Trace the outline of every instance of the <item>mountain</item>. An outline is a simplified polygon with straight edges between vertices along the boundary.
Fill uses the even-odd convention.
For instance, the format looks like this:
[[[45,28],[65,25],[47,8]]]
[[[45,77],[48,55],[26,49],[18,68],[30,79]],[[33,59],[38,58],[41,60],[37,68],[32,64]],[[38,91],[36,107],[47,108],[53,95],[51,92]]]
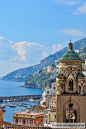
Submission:
[[[54,54],[50,55],[44,59],[42,60],[41,60],[40,64],[39,64],[29,67],[17,70],[10,73],[3,77],[2,80],[8,80],[21,81],[25,81],[28,76],[34,72],[39,71],[37,70],[43,69],[43,68],[48,66],[52,64],[55,60],[58,60],[61,56],[62,58],[62,56],[68,49],[68,47],[66,47],[64,48],[59,51],[58,51]],[[80,40],[76,42],[74,42],[73,46],[73,50],[80,50],[78,49],[82,48],[86,46],[86,36],[85,38]]]
[[[28,76],[26,80],[24,85],[22,86],[24,87],[39,88],[45,89],[43,88],[46,87],[48,85],[50,87],[51,87],[51,83],[55,81],[56,79],[56,75],[58,72],[58,62],[55,61],[52,65],[39,70],[36,72],[35,72]]]
[[[37,71],[38,72],[35,72],[28,76],[26,80],[24,85],[23,86],[23,87],[42,88],[42,90],[47,86],[51,87],[51,83],[55,81],[56,81],[56,76],[58,72],[59,67],[58,66],[58,60],[54,61],[56,62],[53,62],[51,66],[49,66]],[[75,50],[75,51],[83,61],[84,62],[85,62],[86,56],[86,46],[78,50]],[[84,65],[82,65],[83,67],[83,71],[84,69]],[[49,72],[48,70],[49,68]]]

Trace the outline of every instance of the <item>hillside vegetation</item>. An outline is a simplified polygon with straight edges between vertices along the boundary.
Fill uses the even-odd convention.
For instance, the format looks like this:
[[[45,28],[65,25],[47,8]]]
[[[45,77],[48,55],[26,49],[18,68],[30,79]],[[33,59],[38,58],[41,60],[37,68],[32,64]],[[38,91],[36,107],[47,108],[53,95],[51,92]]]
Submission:
[[[68,47],[66,47],[62,49],[61,50],[56,52],[57,53],[53,54],[42,60],[41,60],[40,64],[39,64],[29,67],[17,70],[7,74],[7,75],[2,78],[3,80],[7,80],[20,81],[25,81],[28,76],[34,72],[39,71],[37,70],[43,69],[43,68],[48,66],[52,64],[55,60],[58,60],[61,56],[62,58],[62,56],[68,49]],[[73,44],[73,50],[80,50],[78,49],[82,48],[86,46],[86,36],[85,38],[78,41]],[[84,62],[85,54],[84,56],[82,55],[81,57],[83,60]]]
[[[57,72],[58,74],[58,68],[56,68],[56,64],[58,63],[54,63],[50,66],[48,66],[52,69],[50,70],[52,71],[48,72],[48,67],[47,67],[43,69],[41,69],[34,73],[28,76],[26,80],[24,85],[22,86],[25,87],[40,88],[44,89],[44,86],[45,88],[47,84],[50,88],[51,87],[51,83],[57,80],[55,80],[56,77]]]

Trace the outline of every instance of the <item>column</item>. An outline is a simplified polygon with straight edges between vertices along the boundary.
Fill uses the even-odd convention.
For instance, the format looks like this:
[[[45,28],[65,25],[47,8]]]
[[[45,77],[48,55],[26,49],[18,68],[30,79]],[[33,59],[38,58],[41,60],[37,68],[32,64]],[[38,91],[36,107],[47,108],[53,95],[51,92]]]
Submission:
[[[30,125],[30,120],[28,118],[28,125]]]

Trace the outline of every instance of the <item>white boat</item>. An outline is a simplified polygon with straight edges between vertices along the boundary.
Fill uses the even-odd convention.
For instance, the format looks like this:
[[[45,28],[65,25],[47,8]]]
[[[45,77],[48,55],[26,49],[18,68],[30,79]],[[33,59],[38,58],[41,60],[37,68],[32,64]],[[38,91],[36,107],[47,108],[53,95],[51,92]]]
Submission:
[[[17,103],[18,106],[23,106],[23,104],[21,103]]]
[[[30,97],[29,102],[33,102],[35,101],[31,98]]]
[[[27,107],[27,105],[23,105],[23,107]]]
[[[28,105],[28,103],[26,103],[22,102],[23,105]]]
[[[3,102],[6,102],[8,100],[3,100]]]
[[[5,108],[7,106],[5,104],[1,104],[0,107]]]
[[[13,104],[9,104],[10,107],[15,107],[17,106]]]
[[[24,108],[20,110],[25,111],[26,111],[26,108]]]

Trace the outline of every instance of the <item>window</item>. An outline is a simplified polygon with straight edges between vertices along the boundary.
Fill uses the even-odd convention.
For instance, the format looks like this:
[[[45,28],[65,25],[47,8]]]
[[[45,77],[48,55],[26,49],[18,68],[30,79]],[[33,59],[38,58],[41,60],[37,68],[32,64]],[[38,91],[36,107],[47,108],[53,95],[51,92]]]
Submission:
[[[81,86],[79,86],[79,95],[81,92]]]
[[[52,88],[55,89],[55,87]]]
[[[30,125],[32,126],[32,121],[30,121]]]
[[[73,91],[73,81],[72,78],[69,82],[69,91]]]
[[[41,121],[41,126],[42,124],[42,119]]]
[[[46,92],[49,94],[49,91]]]
[[[23,120],[23,124],[25,124],[25,120]]]
[[[16,125],[18,123],[18,119],[16,119]]]
[[[56,120],[56,115],[54,115],[54,119]]]
[[[50,113],[49,116],[50,118]]]
[[[38,125],[38,120],[37,122],[37,127]]]

